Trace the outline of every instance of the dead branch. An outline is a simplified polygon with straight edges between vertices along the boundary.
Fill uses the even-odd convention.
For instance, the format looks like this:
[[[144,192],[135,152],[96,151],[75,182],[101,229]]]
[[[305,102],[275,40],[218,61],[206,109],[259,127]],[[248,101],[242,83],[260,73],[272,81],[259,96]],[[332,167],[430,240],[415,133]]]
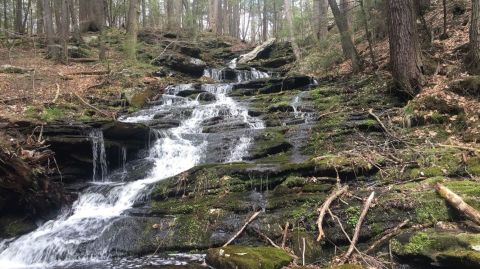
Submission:
[[[73,94],[84,104],[90,108],[93,109],[98,112],[107,117],[113,117],[114,121],[115,119],[116,118],[111,115],[95,107],[87,102],[75,92]]]
[[[285,248],[286,243],[288,235],[289,222],[287,221],[285,225],[285,226],[283,234],[281,247],[284,248]]]
[[[339,264],[341,265],[345,263],[350,257],[354,250],[355,250],[356,246],[355,246],[358,240],[361,228],[362,225],[369,209],[373,201],[376,192],[372,192],[366,201],[355,228],[351,243],[349,248],[347,251],[340,260]]]
[[[399,234],[400,233],[402,228],[408,224],[411,221],[407,219],[395,227],[385,232],[382,237],[374,242],[365,252],[366,253],[372,252],[374,250],[380,245],[386,241]]]
[[[59,97],[60,91],[60,87],[58,83],[56,85],[56,93],[54,99],[52,101],[53,104],[55,104]]]
[[[436,184],[436,189],[440,196],[446,200],[453,207],[462,213],[469,219],[479,225],[480,225],[480,212],[463,201],[463,200],[460,196],[456,194],[446,187],[439,183]]]
[[[374,115],[373,109],[369,109],[368,111],[369,115],[373,117],[380,125],[385,132],[386,133],[390,136],[396,139],[397,139],[395,135],[394,134],[390,132],[390,130],[386,128],[386,127],[381,120],[375,113]]]
[[[96,58],[70,58],[69,60],[70,62],[81,63],[89,63],[96,62],[99,60]]]
[[[226,247],[227,246],[237,238],[245,229],[251,222],[257,218],[257,217],[261,212],[262,211],[257,211],[259,212],[254,213],[241,228],[232,238],[225,243],[222,247]]]
[[[105,75],[110,73],[110,71],[106,70],[102,70],[100,71],[88,71],[76,72],[68,74],[65,75],[68,76],[79,76],[84,75],[88,76]]]
[[[343,194],[348,191],[348,186],[344,186],[343,188],[338,189],[330,194],[328,198],[325,201],[320,208],[317,209],[317,212],[319,212],[319,216],[317,220],[317,225],[319,230],[319,234],[317,238],[318,242],[322,240],[325,235],[323,229],[323,220],[327,210],[329,209],[331,204],[335,199]]]
[[[442,144],[436,144],[441,147],[452,148],[465,150],[474,152],[479,153],[480,153],[480,148],[469,147],[465,146],[452,145]]]

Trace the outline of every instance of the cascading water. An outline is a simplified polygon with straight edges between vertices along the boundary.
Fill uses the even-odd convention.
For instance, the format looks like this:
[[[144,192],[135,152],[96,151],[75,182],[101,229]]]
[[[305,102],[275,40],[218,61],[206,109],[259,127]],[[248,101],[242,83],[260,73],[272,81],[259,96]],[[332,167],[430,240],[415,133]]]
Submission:
[[[237,137],[232,137],[236,142],[229,150],[229,155],[222,161],[227,162],[240,161],[245,156],[251,143],[251,130],[264,128],[263,122],[248,115],[248,110],[227,95],[233,89],[229,83],[201,85],[201,90],[214,95],[215,101],[204,104],[195,99],[176,96],[182,91],[192,89],[194,85],[189,84],[173,86],[168,89],[156,106],[140,111],[137,114],[120,119],[125,122],[139,122],[148,123],[154,120],[155,114],[181,110],[179,127],[154,131],[158,138],[151,147],[148,158],[155,164],[146,178],[131,182],[104,182],[107,171],[105,151],[102,132],[96,129],[90,134],[94,163],[94,174],[92,186],[84,191],[70,209],[66,209],[57,219],[46,222],[36,230],[18,238],[0,242],[0,268],[73,268],[78,264],[92,264],[110,259],[109,241],[101,238],[103,233],[126,211],[134,206],[135,202],[143,195],[151,184],[178,174],[200,163],[205,155],[208,142],[208,134],[203,133],[203,123],[207,120],[220,116],[227,120],[235,120],[243,122],[248,127]],[[259,77],[258,73],[252,73],[247,77]],[[132,268],[126,265],[119,268]]]
[[[94,129],[90,132],[89,136],[92,142],[92,155],[93,171],[93,175],[92,180],[97,182],[100,178],[100,181],[104,181],[106,176],[108,172],[108,168],[106,158],[106,153],[104,139],[103,135],[103,131],[98,129]]]

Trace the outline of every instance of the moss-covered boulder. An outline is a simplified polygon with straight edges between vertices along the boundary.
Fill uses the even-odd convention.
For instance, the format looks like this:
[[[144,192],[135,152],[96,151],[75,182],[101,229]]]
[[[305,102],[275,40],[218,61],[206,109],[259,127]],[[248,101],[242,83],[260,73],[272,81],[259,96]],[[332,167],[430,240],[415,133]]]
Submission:
[[[206,259],[207,263],[215,268],[230,269],[279,269],[287,265],[294,260],[285,251],[271,247],[257,247],[235,246],[226,246],[228,247],[210,249],[208,250]]]
[[[452,232],[446,232],[431,230],[421,231],[392,241],[392,250],[398,257],[426,265],[433,265],[450,268],[480,268],[480,234]]]
[[[153,97],[155,93],[149,88],[131,88],[124,91],[125,96],[127,100],[130,105],[137,108],[142,107]]]

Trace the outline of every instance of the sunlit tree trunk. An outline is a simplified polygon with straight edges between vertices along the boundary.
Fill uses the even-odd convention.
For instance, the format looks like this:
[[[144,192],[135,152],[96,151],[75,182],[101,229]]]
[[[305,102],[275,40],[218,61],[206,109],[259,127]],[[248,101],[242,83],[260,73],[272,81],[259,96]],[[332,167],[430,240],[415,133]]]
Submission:
[[[139,8],[139,0],[130,0],[130,2],[128,14],[128,20],[127,24],[128,24],[127,30],[128,28],[126,39],[126,49],[127,55],[130,60],[136,60],[136,48],[138,29],[138,16],[140,11]]]
[[[416,95],[420,90],[424,79],[422,71],[422,64],[420,46],[416,26],[416,12],[414,6],[413,0],[388,0],[387,3],[389,33],[390,55],[392,74],[393,78],[401,91],[411,96]]]
[[[479,35],[480,29],[480,5],[479,0],[472,0],[472,7],[471,22],[469,36],[469,42],[470,50],[469,54],[467,58],[467,64],[471,73],[476,74],[480,74],[480,39]]]

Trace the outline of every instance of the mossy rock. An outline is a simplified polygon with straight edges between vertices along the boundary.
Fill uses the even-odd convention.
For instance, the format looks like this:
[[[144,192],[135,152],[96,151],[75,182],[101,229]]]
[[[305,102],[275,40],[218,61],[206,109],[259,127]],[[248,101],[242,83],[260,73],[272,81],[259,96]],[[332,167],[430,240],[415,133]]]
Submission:
[[[149,99],[153,97],[154,96],[154,92],[149,88],[143,88],[141,89],[137,88],[133,88],[125,91],[125,95],[128,102],[131,106],[136,107],[141,107],[145,105]]]
[[[287,142],[284,135],[284,131],[280,129],[267,129],[259,135],[254,138],[254,146],[249,155],[246,159],[250,160],[263,158],[280,153],[289,151],[288,150],[293,146]]]
[[[19,236],[32,231],[36,229],[37,227],[34,222],[24,217],[2,216],[0,219],[0,238],[9,238]]]
[[[208,264],[216,268],[229,269],[279,269],[287,265],[293,261],[293,258],[288,255],[285,251],[271,247],[258,247],[236,246],[226,246],[228,247],[209,249],[207,252],[206,260]]]
[[[428,265],[436,265],[442,267],[454,268],[450,266],[458,268],[480,268],[480,234],[445,232],[438,232],[430,228],[429,230],[417,232],[413,234],[401,236],[392,241],[392,251],[401,258],[418,263]]]
[[[287,102],[280,102],[278,103],[273,104],[269,106],[268,107],[268,112],[293,112],[294,110],[292,106]]]

